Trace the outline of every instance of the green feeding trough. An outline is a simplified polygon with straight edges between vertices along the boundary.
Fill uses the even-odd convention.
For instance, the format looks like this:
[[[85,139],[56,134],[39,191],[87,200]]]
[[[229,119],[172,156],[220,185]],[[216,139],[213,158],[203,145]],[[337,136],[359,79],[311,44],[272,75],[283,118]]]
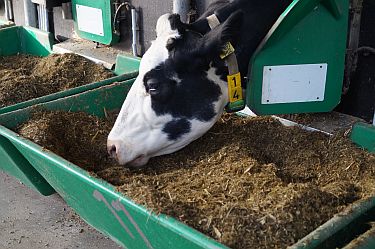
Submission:
[[[48,33],[29,27],[13,26],[15,27],[10,27],[0,30],[0,55],[5,56],[14,55],[19,53],[28,54],[39,56],[46,56],[52,53],[53,37],[51,33]]]
[[[46,32],[30,27],[15,26],[6,28],[0,30],[0,56],[7,56],[19,54],[27,54],[39,56],[47,56],[52,53],[53,37],[51,33]],[[129,56],[119,55],[117,57],[116,66],[113,72],[116,76],[99,82],[94,82],[78,87],[67,90],[44,96],[19,103],[13,105],[0,108],[0,113],[4,113],[26,107],[31,105],[49,101],[96,88],[110,83],[122,81],[136,77],[138,74],[139,58]]]
[[[134,80],[132,79],[127,81],[104,86],[93,90],[44,103],[0,115],[0,144],[1,148],[7,148],[16,153],[9,153],[9,151],[0,150],[0,159],[7,157],[13,162],[12,166],[29,175],[29,179],[39,179],[39,182],[30,180],[36,189],[40,189],[41,181],[44,185],[44,195],[57,191],[73,209],[87,222],[126,248],[160,248],[164,249],[187,248],[226,248],[225,246],[168,216],[153,213],[145,208],[136,204],[122,193],[118,192],[114,186],[93,176],[76,165],[22,137],[10,130],[27,121],[35,108],[47,110],[59,110],[75,112],[81,111],[104,118],[105,113],[120,108]],[[334,248],[355,242],[350,242],[358,236],[368,243],[372,243],[372,237],[366,234],[368,227],[375,215],[375,197],[355,205],[348,210],[336,216],[296,244],[291,248]]]

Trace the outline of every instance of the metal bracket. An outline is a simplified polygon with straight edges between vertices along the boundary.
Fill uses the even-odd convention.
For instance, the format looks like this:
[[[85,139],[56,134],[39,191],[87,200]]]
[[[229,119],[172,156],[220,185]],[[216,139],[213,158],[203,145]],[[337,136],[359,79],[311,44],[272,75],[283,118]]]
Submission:
[[[342,93],[345,94],[348,92],[351,82],[351,78],[357,67],[358,56],[357,52],[359,45],[361,18],[363,6],[363,0],[351,0],[350,12],[351,16],[350,21],[348,41],[346,59],[346,65],[344,79],[344,83]]]

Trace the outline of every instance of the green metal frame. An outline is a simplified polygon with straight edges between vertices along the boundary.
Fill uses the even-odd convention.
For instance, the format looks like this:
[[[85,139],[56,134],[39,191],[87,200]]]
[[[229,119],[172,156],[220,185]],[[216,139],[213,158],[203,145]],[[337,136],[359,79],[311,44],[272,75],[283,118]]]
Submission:
[[[0,56],[5,56],[12,55],[20,53],[25,53],[38,56],[46,56],[52,53],[53,39],[53,34],[49,33],[30,27],[15,26],[6,28],[0,30]]]
[[[39,173],[22,155],[14,146],[13,144],[3,137],[0,137],[0,160],[1,164],[0,169],[15,177],[23,183],[43,195],[47,196],[56,192],[51,186]]]
[[[260,115],[273,114],[303,113],[310,112],[322,112],[331,111],[340,101],[344,70],[344,62],[345,58],[348,21],[349,4],[349,0],[294,0],[288,8],[282,15],[259,50],[255,54],[250,62],[247,89],[247,103],[251,110]],[[318,63],[328,63],[328,68],[324,101],[314,102],[291,103],[279,104],[262,104],[263,66],[307,64],[316,64]]]
[[[351,243],[343,248],[344,249],[371,249],[375,248],[375,227],[374,225],[371,229],[359,237]]]
[[[15,27],[6,28],[0,30],[0,56],[14,55],[19,53],[30,54],[38,56],[46,56],[52,53],[52,48],[54,40],[52,34],[30,27],[25,27],[17,26]],[[116,67],[113,71],[117,76],[101,81],[92,83],[82,86],[44,96],[26,101],[2,108],[0,108],[0,114],[12,111],[32,105],[53,100],[82,92],[115,82],[124,81],[136,77],[138,73],[140,58],[130,56],[118,55]]]
[[[354,142],[361,147],[371,152],[375,153],[375,126],[369,124],[363,123],[358,123],[353,126],[353,127],[350,138]]]
[[[116,75],[120,75],[125,74],[131,72],[136,73],[135,77],[136,76],[138,75],[138,72],[141,58],[128,55],[117,54],[116,63],[115,67],[114,72]],[[128,79],[124,79],[123,81],[126,80]]]
[[[366,233],[366,231],[370,228],[369,223],[373,222],[375,217],[375,195],[367,200],[357,203],[350,208],[336,215],[326,223],[322,225],[288,249],[304,249],[309,248],[323,249],[342,248],[347,245],[352,243],[359,237]],[[373,247],[366,247],[369,249]]]
[[[131,248],[226,248],[210,238],[168,216],[154,214],[141,206],[137,205],[121,193],[117,192],[115,187],[106,182],[94,177],[87,172],[53,153],[46,150],[30,141],[19,136],[7,128],[14,128],[27,120],[35,107],[48,110],[83,111],[103,118],[106,111],[116,110],[120,108],[135,78],[128,81],[105,86],[82,93],[0,115],[0,132],[0,146],[10,144],[20,152],[15,156],[20,156],[26,159],[31,166],[47,181],[83,219],[94,227],[105,234],[124,247]],[[375,197],[365,201],[354,205],[350,210],[336,216],[296,244],[291,248],[335,248],[349,242],[360,233],[365,232],[362,228],[375,217]]]
[[[113,32],[114,29],[112,21],[114,14],[113,4],[113,0],[98,0],[94,1],[90,0],[72,0],[72,8],[74,23],[75,30],[80,37],[86,39],[109,45],[117,43],[119,40],[119,35]],[[100,9],[102,10],[103,26],[104,36],[101,36],[85,32],[78,29],[77,21],[77,17],[76,6],[77,4],[86,6]]]

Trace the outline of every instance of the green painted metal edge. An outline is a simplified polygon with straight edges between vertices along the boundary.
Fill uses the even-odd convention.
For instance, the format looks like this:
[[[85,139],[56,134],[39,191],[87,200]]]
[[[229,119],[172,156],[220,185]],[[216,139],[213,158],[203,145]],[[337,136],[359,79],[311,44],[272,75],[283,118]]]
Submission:
[[[49,55],[52,51],[53,42],[54,42],[52,33],[45,32],[31,27],[18,26],[8,27],[9,28],[0,29],[0,56],[7,56],[16,54],[21,53],[25,53],[38,56],[45,56]]]
[[[137,205],[120,193],[115,190],[114,186],[94,177],[87,172],[53,153],[48,151],[28,140],[21,137],[3,126],[0,126],[0,135],[11,142],[30,163],[84,220],[97,229],[110,237],[122,246],[130,248],[226,248],[225,246],[168,216],[152,213],[143,207]],[[125,97],[135,79],[125,82],[117,83],[68,97],[37,105],[37,107],[52,110],[82,111],[99,116],[104,116],[106,111],[120,108]],[[14,127],[27,120],[34,107],[29,107],[0,115],[0,122],[8,127]]]
[[[19,40],[21,43],[21,53],[25,53],[34,55],[39,56],[47,56],[52,53],[52,49],[54,42],[54,38],[52,33],[47,32],[31,27],[22,27],[24,26],[20,27],[20,35]]]
[[[116,60],[116,64],[114,72],[115,74],[119,75],[130,72],[138,73],[139,68],[141,59],[140,57],[136,57],[129,55],[118,54]]]
[[[292,246],[287,249],[323,248],[325,249],[340,248],[355,238],[355,232],[358,232],[360,226],[367,225],[367,223],[374,219],[375,211],[375,197],[372,197],[367,200],[354,204],[342,212],[338,214]]]
[[[31,106],[11,112],[0,114],[0,125],[3,125],[9,128],[16,128],[21,123],[26,122],[35,108],[41,109],[54,110],[62,110],[74,112],[83,112],[100,117],[105,117],[105,112],[112,110],[119,110],[121,107],[131,86],[135,79],[131,79],[126,81],[114,83],[81,93],[61,98],[48,102],[46,102]]]
[[[55,191],[35,169],[23,156],[8,140],[3,137],[0,137],[0,159],[1,165],[0,169],[15,177],[28,186],[33,189],[46,196],[53,194]]]
[[[6,56],[16,54],[20,52],[21,50],[21,43],[19,42],[20,38],[20,32],[21,27],[16,26],[12,26],[14,27],[11,27],[0,29],[0,55],[2,56]]]
[[[344,247],[343,249],[371,249],[375,248],[375,227],[374,225],[371,229],[364,234],[359,237],[351,243]]]
[[[349,0],[343,0],[337,1],[331,0],[294,0],[287,10],[282,14],[278,22],[267,38],[264,45],[252,58],[249,65],[249,71],[247,89],[247,104],[254,112],[260,115],[315,112],[324,112],[331,111],[340,101],[343,78],[346,46]],[[328,63],[327,77],[324,101],[277,104],[262,104],[263,66],[289,65],[308,64],[315,64],[317,63]]]
[[[113,25],[112,21],[114,12],[113,0],[98,0],[94,1],[88,0],[72,0],[72,10],[75,30],[80,37],[89,40],[95,41],[103,44],[110,45],[114,44],[118,42],[120,37],[113,33]],[[102,11],[103,27],[103,32],[104,32],[103,36],[97,35],[82,31],[78,29],[77,18],[77,12],[76,8],[77,4],[99,9],[103,10]]]
[[[352,141],[361,147],[371,152],[375,153],[375,126],[368,124],[360,122],[358,123],[357,123],[353,126],[352,131],[350,137]]]
[[[25,108],[32,105],[38,104],[55,100],[61,98],[91,90],[105,85],[111,84],[115,82],[119,82],[127,80],[136,77],[138,74],[138,72],[130,72],[132,73],[117,76],[101,81],[93,83],[63,91],[59,92],[33,99],[13,105],[5,107],[0,109],[0,114],[2,114],[20,109]]]

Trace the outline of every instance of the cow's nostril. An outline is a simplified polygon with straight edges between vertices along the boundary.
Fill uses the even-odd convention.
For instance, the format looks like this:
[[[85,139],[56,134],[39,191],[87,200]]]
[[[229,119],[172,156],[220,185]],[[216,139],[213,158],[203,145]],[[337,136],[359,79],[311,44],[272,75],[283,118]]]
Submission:
[[[116,158],[117,154],[117,149],[115,145],[111,145],[113,146],[109,146],[108,151],[109,155],[114,158]]]

